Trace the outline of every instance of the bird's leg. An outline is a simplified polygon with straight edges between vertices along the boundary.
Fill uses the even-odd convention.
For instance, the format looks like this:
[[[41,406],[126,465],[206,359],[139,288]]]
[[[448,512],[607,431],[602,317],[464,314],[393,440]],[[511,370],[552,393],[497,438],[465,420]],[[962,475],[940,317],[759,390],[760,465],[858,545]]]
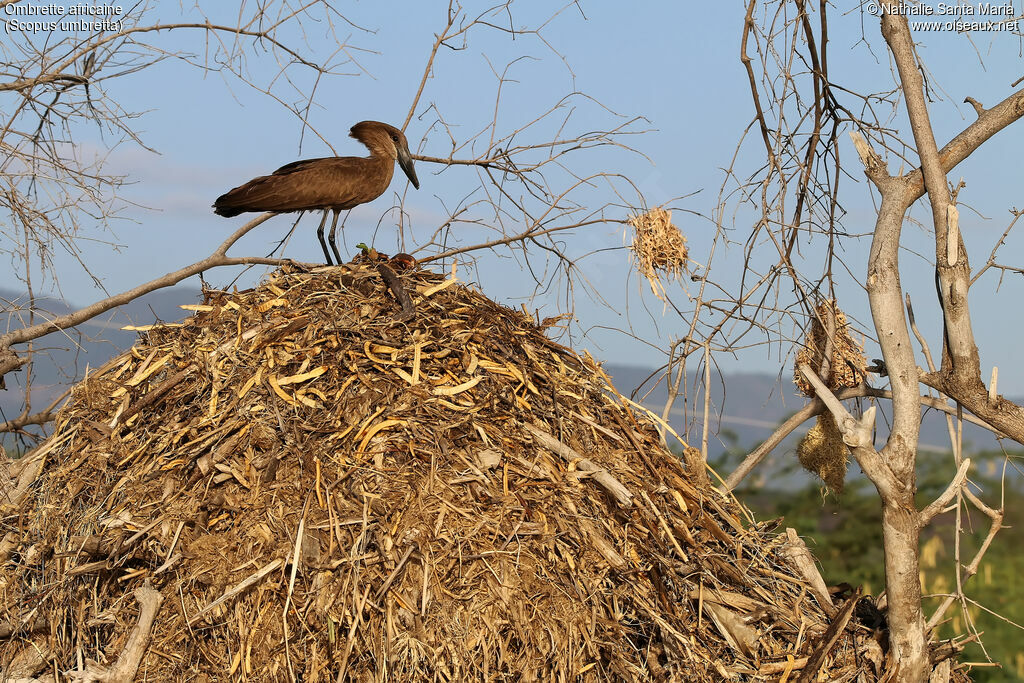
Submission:
[[[331,228],[329,234],[329,240],[333,251],[339,265],[341,264],[341,258],[336,243],[336,229],[338,218],[340,213],[340,209],[335,209]],[[346,219],[347,221],[348,214],[346,214]],[[344,226],[344,221],[342,227]]]
[[[324,239],[324,229],[328,213],[328,211],[324,210],[322,219],[317,230],[317,235],[325,256],[327,266],[328,265],[332,265],[331,257]],[[335,213],[335,221],[337,217],[337,213]],[[340,258],[339,260],[339,266],[340,264]]]

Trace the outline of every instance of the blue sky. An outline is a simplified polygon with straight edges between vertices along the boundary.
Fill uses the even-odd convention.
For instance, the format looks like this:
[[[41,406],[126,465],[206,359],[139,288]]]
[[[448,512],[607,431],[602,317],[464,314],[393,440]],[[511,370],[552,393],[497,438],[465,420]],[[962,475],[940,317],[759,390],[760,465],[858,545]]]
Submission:
[[[704,263],[714,229],[710,221],[724,172],[753,113],[746,78],[738,57],[744,9],[741,3],[598,2],[566,7],[544,27],[543,38],[477,31],[463,51],[442,50],[407,134],[416,148],[436,119],[431,103],[461,132],[482,129],[494,114],[497,71],[517,57],[528,57],[511,65],[500,108],[499,129],[512,131],[572,91],[588,94],[608,109],[576,98],[570,129],[582,131],[609,128],[624,117],[645,116],[647,133],[628,141],[645,156],[612,149],[581,156],[577,168],[585,172],[609,171],[630,176],[650,207],[677,198],[675,220],[689,240],[692,259]],[[82,246],[92,268],[112,293],[203,258],[244,220],[215,217],[209,206],[221,192],[294,159],[332,154],[288,110],[228,75],[201,72],[172,58],[143,73],[107,81],[107,91],[129,111],[143,112],[135,127],[155,153],[122,144],[111,156],[111,170],[127,174],[133,183],[124,194],[136,203],[114,224],[116,251],[99,242]],[[340,8],[361,30],[338,23],[334,36],[325,25],[307,35],[312,55],[323,60],[345,38],[359,63],[343,67],[348,74],[323,79],[310,122],[341,155],[364,155],[362,147],[346,137],[349,126],[362,119],[378,119],[401,125],[414,95],[435,33],[443,27],[445,3],[362,2]],[[571,341],[607,361],[653,366],[664,362],[656,348],[687,331],[680,319],[662,316],[662,304],[644,294],[647,285],[630,275],[621,226],[609,224],[570,237],[570,253],[591,255],[580,262],[581,271],[603,300],[578,295],[575,314],[588,335]],[[971,122],[975,112],[961,101],[967,94],[990,106],[1013,92],[1009,84],[1024,73],[1020,39],[1009,34],[975,33],[970,38],[948,32],[917,35],[936,95],[931,114],[940,145]],[[1024,123],[1003,132],[949,176],[966,178],[961,220],[973,266],[979,266],[1008,222],[1008,208],[1023,205],[1020,168]],[[421,190],[407,192],[404,208],[410,219],[407,243],[398,246],[388,209],[403,185],[397,175],[391,193],[354,211],[345,227],[348,254],[363,240],[385,251],[416,248],[446,216],[444,207],[458,203],[479,185],[475,170],[418,164]],[[1024,372],[1014,361],[1020,333],[1020,276],[1009,275],[996,293],[994,277],[978,283],[971,298],[984,367],[1000,365],[1000,392],[1024,396]],[[893,88],[891,66],[875,18],[855,10],[830,17],[831,79],[855,89],[879,93]],[[518,258],[504,250],[477,253],[475,266],[464,262],[459,273],[497,300],[553,315],[565,306],[565,291],[537,295]],[[924,228],[907,226],[904,281],[933,350],[941,338],[929,263],[930,237]],[[843,198],[850,232],[867,233],[874,223],[873,201],[847,138],[841,148],[849,163]],[[278,217],[255,230],[231,250],[232,255],[265,255],[292,225],[290,217]],[[68,258],[58,257],[62,291],[72,302],[83,305],[103,296]],[[736,245],[715,259],[722,281],[738,278],[743,242],[753,218],[740,212],[732,225]],[[299,260],[321,261],[314,216],[305,217],[283,254]],[[762,348],[721,360],[726,369],[779,371],[780,357]],[[861,322],[870,321],[864,295],[850,278],[840,284],[841,305]],[[200,33],[147,35],[154,45],[203,53]],[[514,25],[535,25],[555,12],[549,3],[525,3],[513,12]],[[867,240],[845,246],[849,266],[858,279],[866,269]],[[274,65],[253,55],[249,71],[256,82],[265,81]],[[445,139],[434,131],[422,146],[423,154],[445,156]],[[750,173],[760,162],[751,145],[738,166]],[[209,282],[226,286],[238,271],[208,272]],[[238,281],[240,286],[252,285],[265,271],[253,268]],[[586,198],[598,203],[615,200],[598,189]],[[455,236],[467,244],[480,234],[468,228]],[[893,114],[892,125],[909,133],[901,111]],[[1010,241],[1003,261],[1020,252],[1020,241]],[[176,20],[179,6],[166,4],[164,20]],[[914,217],[928,226],[929,216],[918,205]],[[16,288],[18,283],[0,274],[0,286]],[[808,251],[803,257],[811,264],[821,255]]]

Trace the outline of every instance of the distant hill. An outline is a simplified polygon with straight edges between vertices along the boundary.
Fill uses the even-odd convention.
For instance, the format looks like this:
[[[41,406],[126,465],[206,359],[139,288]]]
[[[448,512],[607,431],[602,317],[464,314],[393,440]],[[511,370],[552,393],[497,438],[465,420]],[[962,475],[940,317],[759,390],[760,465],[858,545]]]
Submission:
[[[723,377],[713,372],[712,377],[709,453],[714,457],[731,445],[750,450],[769,436],[780,422],[806,404],[808,399],[797,393],[791,378],[791,368],[787,367],[778,375],[763,373],[730,373]],[[653,371],[649,368],[607,363],[603,368],[612,378],[619,391],[644,405],[658,416],[662,414],[667,397],[666,384],[657,377],[644,383]],[[684,437],[689,422],[689,443],[700,446],[704,402],[700,379],[692,375],[688,379],[691,402],[685,406],[681,398],[674,404],[669,423]],[[928,410],[923,424],[919,449],[925,452],[946,452],[950,451],[945,419],[938,411]],[[998,445],[993,436],[984,429],[965,422],[964,435],[964,450],[997,449]],[[876,424],[876,444],[882,445],[888,433],[888,402],[882,400]],[[814,424],[810,421],[781,447],[793,450],[798,439]]]

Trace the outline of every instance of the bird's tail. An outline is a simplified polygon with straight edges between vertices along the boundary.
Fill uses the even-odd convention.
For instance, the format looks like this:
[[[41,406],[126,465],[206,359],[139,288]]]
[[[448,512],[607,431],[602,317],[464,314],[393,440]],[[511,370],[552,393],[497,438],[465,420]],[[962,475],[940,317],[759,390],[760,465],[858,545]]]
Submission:
[[[243,213],[243,209],[236,208],[229,205],[222,204],[222,202],[228,195],[222,195],[213,205],[214,213],[220,216],[227,217],[233,217]]]

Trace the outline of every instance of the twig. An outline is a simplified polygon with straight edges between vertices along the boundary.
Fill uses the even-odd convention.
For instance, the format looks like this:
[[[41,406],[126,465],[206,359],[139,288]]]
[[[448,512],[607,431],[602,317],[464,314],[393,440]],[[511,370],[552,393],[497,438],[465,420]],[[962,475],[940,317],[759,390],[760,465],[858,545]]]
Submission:
[[[259,582],[276,569],[282,566],[284,560],[276,559],[267,564],[262,568],[225,592],[221,597],[213,601],[189,618],[187,622],[190,627],[203,617],[218,606],[228,601],[241,594]]]
[[[811,655],[799,678],[796,683],[810,683],[817,680],[818,672],[825,659],[832,651],[850,620],[860,596],[859,588],[846,602],[839,611],[820,640],[820,644]]]
[[[968,472],[971,462],[971,458],[965,458],[961,463],[957,473],[942,494],[934,501],[923,509],[919,514],[919,525],[922,527],[928,524],[936,515],[940,514],[959,492],[966,482]]]

